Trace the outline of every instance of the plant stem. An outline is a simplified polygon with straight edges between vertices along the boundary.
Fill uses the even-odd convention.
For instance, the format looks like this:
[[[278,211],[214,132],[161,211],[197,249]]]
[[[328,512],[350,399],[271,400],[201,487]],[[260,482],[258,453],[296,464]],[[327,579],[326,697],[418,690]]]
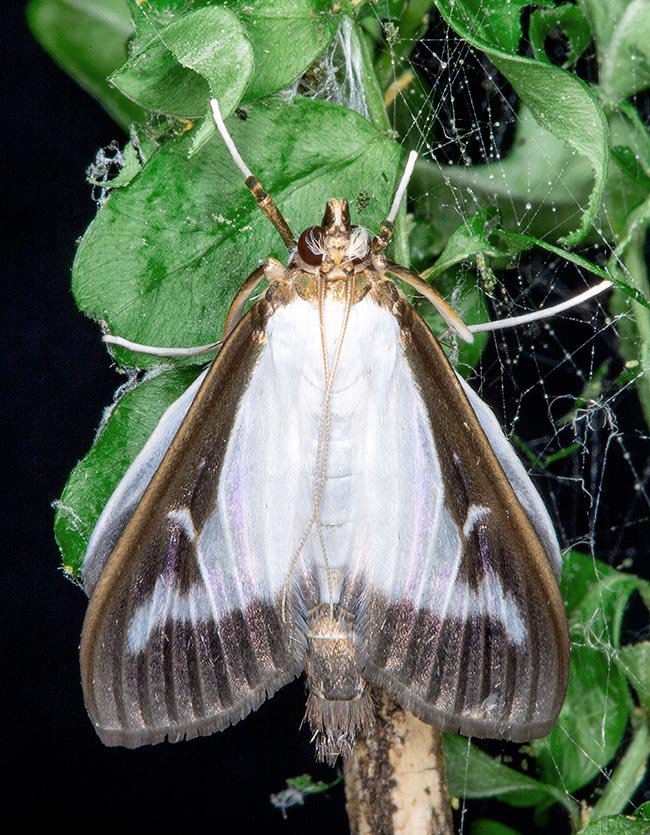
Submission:
[[[447,788],[440,732],[425,724],[393,702],[386,694],[382,692],[373,733],[358,740],[354,751],[345,765],[345,779],[347,807],[352,835],[453,835],[451,808]]]
[[[628,298],[621,298],[618,303],[618,307],[629,312],[632,318],[632,325],[628,327],[628,336],[623,341],[623,352],[627,359],[638,359],[640,373],[636,384],[639,398],[646,422],[650,427],[650,382],[647,372],[650,367],[650,310]],[[650,215],[649,204],[647,200],[645,210],[641,218],[644,222],[630,232],[623,245],[619,250],[624,248],[623,258],[628,274],[623,276],[624,280],[641,292],[646,299],[650,296],[650,278],[648,266],[645,259],[644,245],[646,228]],[[630,338],[629,331],[633,331]]]

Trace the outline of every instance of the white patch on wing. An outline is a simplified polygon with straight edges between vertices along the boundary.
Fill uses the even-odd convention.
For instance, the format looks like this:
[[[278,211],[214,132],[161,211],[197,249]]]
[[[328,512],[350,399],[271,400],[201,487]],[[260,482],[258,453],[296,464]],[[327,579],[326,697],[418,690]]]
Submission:
[[[171,511],[168,515],[168,519],[174,523],[179,524],[190,542],[194,542],[197,536],[197,533],[189,508],[185,507]]]
[[[475,526],[479,521],[489,515],[491,511],[488,507],[477,505],[470,505],[467,514],[466,520],[463,529],[463,535],[466,540],[469,537]]]
[[[548,512],[539,494],[535,488],[521,461],[505,436],[493,412],[458,374],[458,379],[468,398],[486,436],[508,479],[518,500],[522,506],[541,542],[552,569],[557,577],[560,573],[562,560],[555,530]]]
[[[450,584],[447,589],[451,594],[434,594],[418,601],[419,606],[424,602],[433,615],[443,619],[463,620],[478,618],[489,618],[502,626],[512,644],[523,645],[527,636],[527,628],[515,599],[509,592],[505,592],[497,574],[490,571],[484,575],[477,589],[475,589],[460,580]],[[437,591],[442,592],[442,583]]]
[[[497,574],[489,571],[482,579],[477,590],[473,590],[463,584],[457,584],[456,591],[460,597],[466,593],[468,602],[467,617],[488,617],[497,622],[503,627],[511,644],[523,645],[527,637],[527,629],[516,601],[509,592],[504,592],[502,584]]]
[[[214,620],[214,611],[210,597],[202,584],[194,584],[187,593],[181,593],[174,579],[161,574],[157,579],[153,589],[146,602],[140,605],[134,612],[130,620],[127,638],[129,651],[134,654],[144,651],[153,633],[164,625],[166,621],[173,620],[179,623],[200,623]]]

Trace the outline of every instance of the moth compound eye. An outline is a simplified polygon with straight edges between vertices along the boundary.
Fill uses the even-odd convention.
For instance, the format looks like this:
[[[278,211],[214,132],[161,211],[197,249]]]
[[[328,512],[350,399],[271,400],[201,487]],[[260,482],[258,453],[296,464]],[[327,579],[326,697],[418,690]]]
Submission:
[[[323,228],[320,226],[314,226],[304,230],[300,236],[297,246],[299,256],[305,263],[311,266],[319,266],[322,261],[324,253],[323,246]]]

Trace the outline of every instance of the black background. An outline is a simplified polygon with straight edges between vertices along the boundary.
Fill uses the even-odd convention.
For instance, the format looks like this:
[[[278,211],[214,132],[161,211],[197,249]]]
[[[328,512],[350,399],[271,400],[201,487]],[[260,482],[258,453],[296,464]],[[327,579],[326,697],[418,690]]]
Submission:
[[[303,683],[289,685],[244,722],[215,736],[176,745],[163,745],[131,751],[103,748],[86,715],[79,682],[78,643],[86,602],[84,594],[62,575],[52,531],[52,503],[60,494],[71,469],[89,448],[102,413],[122,379],[112,370],[96,325],[77,311],[70,292],[70,270],[77,240],[96,212],[83,174],[99,148],[124,138],[109,116],[41,51],[23,23],[23,4],[13,2],[7,14],[5,77],[3,184],[7,265],[3,283],[3,346],[0,356],[4,378],[2,413],[6,479],[5,518],[10,537],[3,537],[2,605],[4,613],[2,682],[9,776],[3,779],[4,812],[15,811],[24,824],[64,824],[66,831],[171,832],[229,828],[241,831],[333,833],[347,831],[341,786],[307,802],[307,807],[291,809],[287,821],[269,804],[269,794],[283,789],[285,778],[308,772],[318,779],[331,780],[336,772],[315,763],[307,729],[299,730],[304,708]],[[632,424],[642,430],[637,407]]]

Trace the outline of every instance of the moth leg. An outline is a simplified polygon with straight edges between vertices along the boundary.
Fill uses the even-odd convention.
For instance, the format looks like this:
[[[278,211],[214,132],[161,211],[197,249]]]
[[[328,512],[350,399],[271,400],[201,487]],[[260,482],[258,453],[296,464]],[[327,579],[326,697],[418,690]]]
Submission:
[[[280,262],[272,258],[268,258],[262,265],[254,270],[246,280],[239,290],[228,311],[224,325],[222,341],[227,338],[242,317],[245,305],[264,277],[271,283],[283,280],[286,274],[285,268]]]

